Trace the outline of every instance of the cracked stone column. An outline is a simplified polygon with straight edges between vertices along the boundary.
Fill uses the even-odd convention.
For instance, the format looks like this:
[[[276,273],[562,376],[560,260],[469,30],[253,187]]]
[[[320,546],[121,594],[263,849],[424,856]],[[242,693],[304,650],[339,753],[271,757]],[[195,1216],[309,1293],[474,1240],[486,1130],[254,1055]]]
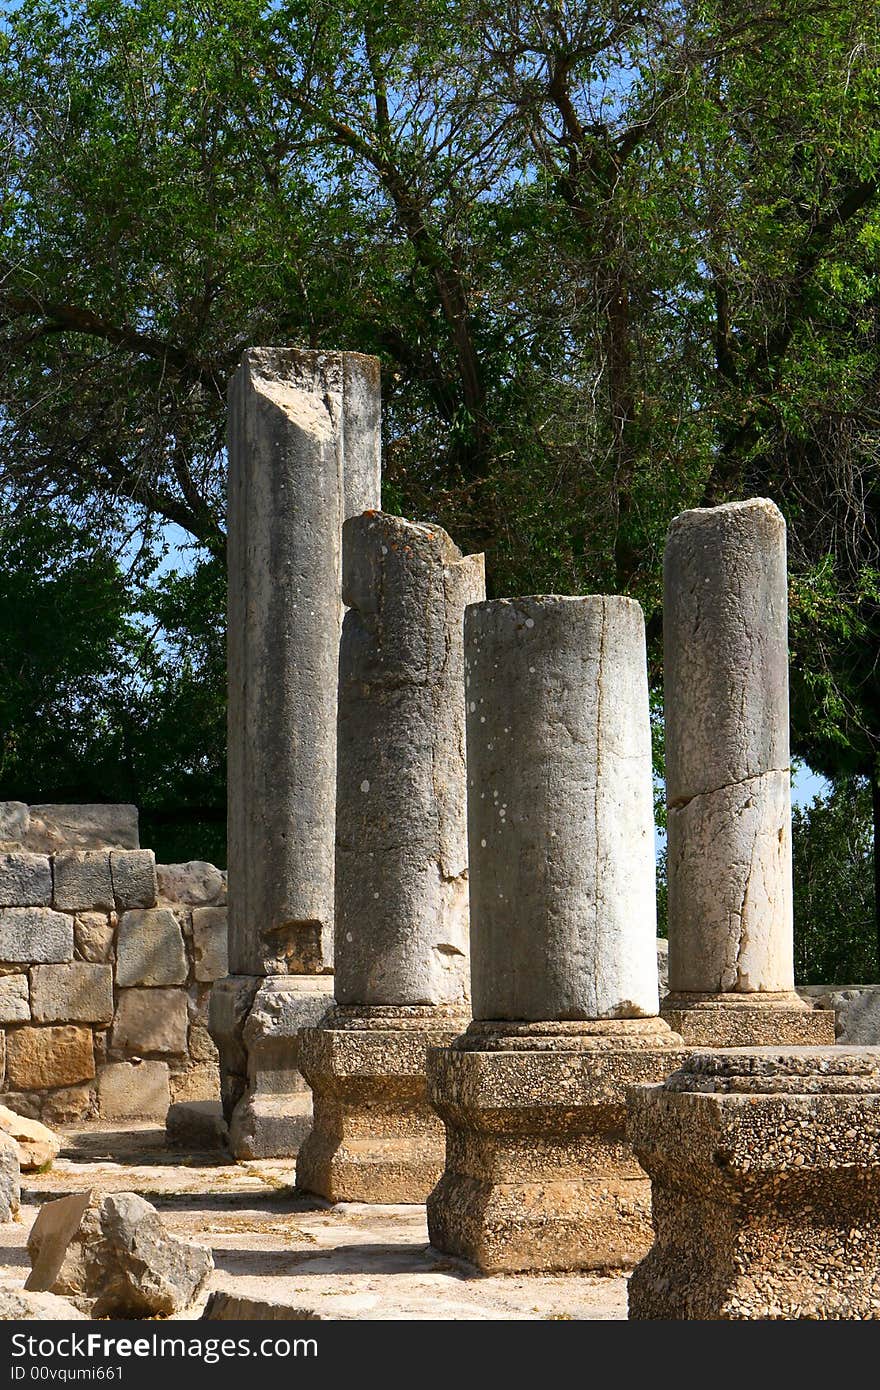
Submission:
[[[662,1014],[687,1041],[715,1045],[834,1043],[834,1013],[812,1010],[794,992],[788,674],[786,534],[784,518],[771,500],[756,499],[683,513],[670,524],[664,563],[664,656],[668,838],[669,993]]]
[[[628,1132],[638,1159],[651,1176],[656,1242],[629,1282],[629,1318],[654,1320],[878,1319],[880,1315],[880,1048],[837,1046],[836,1047],[760,1047],[694,1054],[663,1085],[633,1088],[628,1098]]]
[[[222,1094],[233,1153],[239,1157],[293,1157],[311,1122],[311,1098],[296,1064],[295,1045],[300,1028],[319,1021],[332,999],[337,671],[341,616],[341,531],[344,518],[380,503],[380,390],[378,361],[356,354],[260,348],[247,351],[229,385],[228,598],[228,895],[230,976],[213,986],[210,1027],[220,1053]]]
[[[443,1169],[443,1126],[426,1102],[426,1047],[450,1042],[469,1020],[468,921],[463,623],[465,605],[485,596],[483,555],[463,557],[444,530],[376,512],[346,520],[343,530],[343,597],[348,606],[340,649],[336,805],[336,1007],[322,1024],[301,1034],[300,1065],[314,1096],[314,1126],[298,1155],[297,1186],[333,1201],[423,1202]]]
[[[680,1063],[680,1041],[659,1017],[651,755],[644,625],[640,606],[628,598],[544,596],[481,603],[466,610],[465,631],[473,1024],[449,1046],[429,1053],[429,1098],[447,1125],[446,1170],[428,1201],[429,1232],[435,1248],[470,1260],[484,1272],[621,1267],[639,1260],[651,1243],[649,1186],[624,1139],[626,1086],[637,1081],[659,1081]]]

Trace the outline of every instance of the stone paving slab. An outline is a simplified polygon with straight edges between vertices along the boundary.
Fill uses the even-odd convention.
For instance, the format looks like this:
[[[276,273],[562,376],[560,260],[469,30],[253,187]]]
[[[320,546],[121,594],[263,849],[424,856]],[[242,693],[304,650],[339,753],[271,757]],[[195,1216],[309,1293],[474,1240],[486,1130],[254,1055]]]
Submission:
[[[124,1130],[105,1125],[68,1133],[61,1153],[49,1173],[23,1175],[21,1221],[0,1227],[0,1289],[20,1288],[29,1270],[26,1237],[41,1202],[91,1186],[107,1191],[135,1190],[157,1206],[173,1233],[211,1243],[217,1268],[200,1300],[184,1317],[199,1317],[210,1289],[223,1289],[244,1296],[277,1300],[326,1319],[433,1320],[623,1319],[626,1315],[626,1280],[620,1277],[566,1275],[480,1276],[466,1265],[430,1249],[423,1206],[331,1205],[293,1193],[294,1164],[270,1161],[220,1162],[216,1154],[181,1154],[165,1149],[162,1129],[128,1124]]]

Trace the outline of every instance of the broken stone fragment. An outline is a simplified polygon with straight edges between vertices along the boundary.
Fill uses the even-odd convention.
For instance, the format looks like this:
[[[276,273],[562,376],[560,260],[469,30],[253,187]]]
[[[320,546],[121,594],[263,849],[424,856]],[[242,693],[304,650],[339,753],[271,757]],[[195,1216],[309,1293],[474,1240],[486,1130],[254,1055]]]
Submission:
[[[14,1220],[18,1214],[20,1206],[20,1171],[18,1146],[9,1135],[0,1132],[0,1222],[8,1222]]]
[[[41,1320],[85,1320],[85,1316],[71,1303],[50,1293],[29,1292],[22,1289],[0,1289],[0,1320]]]
[[[287,1321],[321,1320],[321,1315],[301,1306],[271,1300],[238,1295],[226,1290],[215,1290],[209,1295],[201,1320],[223,1320],[242,1321],[266,1320]]]
[[[225,899],[225,885],[222,872],[213,865],[203,861],[190,861],[185,863],[156,866],[159,898],[165,901],[196,906],[217,904]]]
[[[169,1235],[156,1209],[137,1194],[125,1192],[105,1195],[89,1191],[44,1204],[27,1239],[32,1269],[24,1287],[30,1291],[47,1291],[73,1299],[77,1306],[95,1317],[139,1317],[169,1316],[186,1308],[198,1294],[214,1267],[210,1249]]]
[[[11,1138],[16,1145],[20,1167],[25,1171],[41,1170],[54,1160],[61,1148],[61,1138],[41,1122],[23,1116],[0,1104],[0,1130]]]

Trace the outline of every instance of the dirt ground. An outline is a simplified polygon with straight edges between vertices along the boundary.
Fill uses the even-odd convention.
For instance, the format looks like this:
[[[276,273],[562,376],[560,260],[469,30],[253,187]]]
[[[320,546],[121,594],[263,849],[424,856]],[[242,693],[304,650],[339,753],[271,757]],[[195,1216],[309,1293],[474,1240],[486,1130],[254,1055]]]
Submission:
[[[492,1319],[626,1319],[626,1280],[620,1277],[566,1276],[479,1276],[470,1266],[439,1254],[429,1246],[424,1208],[408,1206],[332,1205],[294,1193],[294,1164],[272,1161],[233,1163],[215,1154],[190,1154],[166,1149],[164,1131],[144,1125],[125,1130],[97,1127],[67,1133],[61,1154],[47,1173],[23,1174],[21,1221],[0,1227],[0,1288],[21,1287],[30,1268],[26,1250],[27,1234],[41,1202],[90,1187],[105,1191],[137,1191],[159,1209],[172,1232],[211,1244],[216,1268],[208,1287],[286,1303],[308,1316],[330,1319]],[[208,1292],[183,1317],[199,1318]]]

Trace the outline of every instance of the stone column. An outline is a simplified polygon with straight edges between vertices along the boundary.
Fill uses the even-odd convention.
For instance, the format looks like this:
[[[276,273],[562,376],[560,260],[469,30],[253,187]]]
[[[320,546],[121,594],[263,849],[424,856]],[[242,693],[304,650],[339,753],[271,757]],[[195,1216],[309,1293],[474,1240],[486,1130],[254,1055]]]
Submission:
[[[626,597],[522,597],[471,606],[465,625],[473,1024],[452,1045],[429,1053],[429,1098],[447,1125],[447,1169],[428,1201],[430,1241],[439,1249],[468,1259],[485,1271],[610,1267],[634,1263],[651,1241],[648,1183],[624,1141],[625,1086],[635,1081],[660,1080],[680,1062],[679,1040],[658,1017],[651,749],[644,627],[640,606]]]
[[[444,530],[375,512],[347,520],[343,529],[343,598],[350,607],[344,621],[339,667],[336,886],[336,1007],[322,1025],[301,1034],[300,1064],[314,1095],[315,1122],[297,1160],[297,1186],[335,1201],[423,1202],[443,1169],[443,1129],[426,1100],[426,1047],[451,1041],[469,1019],[468,928],[463,620],[465,605],[484,596],[483,556],[463,557]]]
[[[664,656],[668,830],[669,993],[662,1014],[689,1042],[716,1045],[834,1042],[834,1014],[810,1010],[794,992],[788,678],[786,536],[784,519],[772,501],[753,500],[679,514],[670,525],[664,563]]]
[[[694,1055],[661,1086],[633,1088],[628,1098],[629,1134],[637,1157],[651,1176],[656,1243],[629,1283],[629,1316],[633,1319],[878,1319],[880,1308],[880,1048],[835,1047],[745,1048]]]
[[[311,1120],[311,1100],[294,1060],[294,1043],[300,1027],[318,1021],[330,1003],[333,941],[336,689],[341,612],[341,527],[345,517],[380,503],[380,411],[378,362],[362,355],[264,348],[246,352],[229,388],[228,600],[229,977],[213,987],[210,1027],[220,1052],[223,1096],[233,1153],[241,1157],[294,1156]]]

